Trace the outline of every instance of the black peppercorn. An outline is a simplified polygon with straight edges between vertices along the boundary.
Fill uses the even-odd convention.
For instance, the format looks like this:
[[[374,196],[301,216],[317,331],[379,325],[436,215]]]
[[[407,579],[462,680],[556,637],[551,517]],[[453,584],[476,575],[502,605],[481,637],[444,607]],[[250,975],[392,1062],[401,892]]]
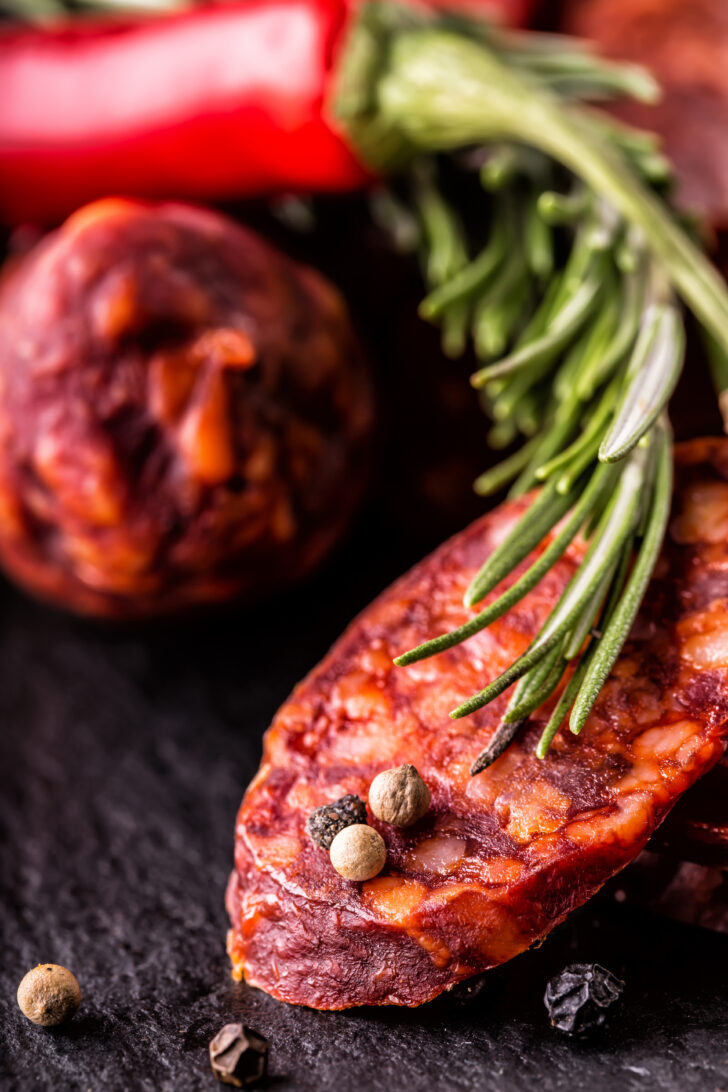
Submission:
[[[579,1034],[600,1026],[604,1023],[608,1008],[619,999],[625,984],[605,968],[597,964],[571,964],[549,981],[544,998],[552,1026],[569,1034]]]
[[[328,850],[335,836],[346,827],[356,824],[367,824],[366,807],[364,801],[355,794],[348,794],[328,804],[324,805],[314,810],[309,814],[306,824],[306,830],[313,842],[321,848]]]
[[[210,1042],[209,1051],[211,1065],[214,1076],[221,1082],[241,1088],[251,1086],[263,1078],[267,1070],[268,1043],[266,1039],[255,1031],[239,1023],[231,1023],[224,1026]]]

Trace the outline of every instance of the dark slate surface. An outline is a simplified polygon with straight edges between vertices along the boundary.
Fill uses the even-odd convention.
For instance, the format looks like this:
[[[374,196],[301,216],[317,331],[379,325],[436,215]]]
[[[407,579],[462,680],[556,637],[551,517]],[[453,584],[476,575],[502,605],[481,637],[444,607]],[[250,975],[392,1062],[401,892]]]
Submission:
[[[108,630],[63,617],[6,590],[2,593],[0,640],[0,795],[3,959],[0,964],[0,1087],[11,1089],[200,1089],[217,1087],[208,1070],[207,1042],[222,1023],[239,1017],[270,1038],[272,1089],[320,1092],[351,1089],[472,1090],[728,1089],[728,937],[670,923],[604,896],[555,933],[544,946],[491,976],[479,996],[465,1004],[452,997],[421,1009],[325,1014],[288,1007],[255,990],[231,983],[225,951],[224,887],[231,862],[234,815],[244,786],[258,763],[261,730],[297,679],[322,654],[354,611],[402,567],[404,550],[377,557],[375,546],[392,531],[372,515],[323,573],[286,602],[284,631],[279,611],[236,614],[139,632]],[[601,961],[627,980],[623,1006],[609,1027],[587,1042],[571,1042],[550,1029],[541,999],[548,976],[573,959]],[[17,982],[36,961],[58,961],[75,970],[85,994],[82,1009],[68,1028],[46,1031],[28,1024],[14,1005]],[[356,583],[347,580],[353,564],[362,566]]]

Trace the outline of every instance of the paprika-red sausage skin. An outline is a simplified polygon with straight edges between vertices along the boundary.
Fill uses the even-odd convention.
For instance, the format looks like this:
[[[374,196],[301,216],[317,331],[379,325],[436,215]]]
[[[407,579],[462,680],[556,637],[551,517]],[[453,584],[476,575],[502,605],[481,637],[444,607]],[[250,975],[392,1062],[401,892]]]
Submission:
[[[0,562],[18,583],[52,602],[82,613],[121,618],[154,615],[233,598],[256,599],[291,584],[314,567],[340,535],[364,485],[373,399],[368,375],[343,302],[336,290],[310,269],[294,264],[251,232],[215,213],[181,205],[149,205],[110,199],[82,209],[10,269],[0,287]]]
[[[379,1004],[419,1005],[472,975],[504,962],[537,941],[638,854],[675,802],[724,752],[728,707],[728,440],[704,440],[678,448],[676,490],[670,531],[650,589],[627,643],[579,739],[562,728],[544,761],[533,752],[552,705],[537,712],[504,755],[481,775],[470,777],[470,765],[489,741],[508,700],[508,693],[472,716],[452,721],[447,713],[505,668],[531,641],[584,552],[579,542],[517,608],[463,645],[408,668],[394,668],[391,657],[466,620],[462,594],[485,556],[502,540],[527,502],[509,502],[473,524],[404,576],[365,611],[279,711],[265,739],[262,764],[243,801],[237,820],[235,866],[226,897],[232,921],[229,944],[234,974],[286,1001],[326,1009]],[[414,827],[402,830],[369,819],[386,841],[388,861],[380,875],[364,883],[347,883],[305,833],[309,811],[348,792],[366,797],[374,775],[401,763],[414,763],[433,794],[430,812]]]

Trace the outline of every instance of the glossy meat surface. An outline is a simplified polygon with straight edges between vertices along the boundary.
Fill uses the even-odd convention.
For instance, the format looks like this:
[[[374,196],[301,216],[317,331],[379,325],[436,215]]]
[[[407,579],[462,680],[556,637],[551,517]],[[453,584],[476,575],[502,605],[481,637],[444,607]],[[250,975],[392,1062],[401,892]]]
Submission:
[[[608,55],[645,65],[656,75],[664,91],[662,101],[651,107],[631,103],[618,106],[619,115],[642,128],[657,132],[663,138],[665,149],[677,168],[679,197],[684,205],[698,210],[718,226],[728,227],[728,143],[724,137],[728,126],[728,4],[723,0],[570,0],[566,7],[566,30],[592,40]]]
[[[482,559],[505,536],[524,503],[507,504],[481,519],[414,568],[367,609],[282,707],[266,737],[263,761],[238,813],[235,868],[227,894],[233,926],[228,943],[235,974],[287,1001],[326,1009],[368,1004],[418,1005],[470,975],[506,961],[541,937],[639,853],[674,803],[723,753],[728,713],[728,442],[695,441],[680,450],[671,532],[645,603],[628,642],[579,741],[562,730],[544,762],[532,754],[549,708],[533,717],[522,736],[489,770],[471,779],[469,765],[488,742],[508,701],[508,693],[473,716],[453,722],[447,712],[499,672],[525,648],[569,577],[583,547],[574,545],[554,571],[514,611],[463,645],[409,668],[393,668],[392,656],[466,619],[461,595]],[[402,831],[374,822],[388,845],[388,863],[381,875],[360,885],[342,880],[304,832],[308,811],[349,791],[366,798],[370,781],[380,770],[406,762],[414,763],[432,791],[432,810],[415,827]]]
[[[77,611],[116,617],[145,616],[236,597],[257,598],[290,584],[314,567],[340,534],[364,484],[373,411],[369,377],[342,298],[320,275],[287,259],[254,234],[217,213],[182,205],[150,205],[110,198],[83,208],[10,269],[0,289],[0,563],[29,590]]]
[[[651,841],[650,848],[667,854],[682,861],[720,868],[728,868],[728,766],[723,762],[710,771],[678,804]]]

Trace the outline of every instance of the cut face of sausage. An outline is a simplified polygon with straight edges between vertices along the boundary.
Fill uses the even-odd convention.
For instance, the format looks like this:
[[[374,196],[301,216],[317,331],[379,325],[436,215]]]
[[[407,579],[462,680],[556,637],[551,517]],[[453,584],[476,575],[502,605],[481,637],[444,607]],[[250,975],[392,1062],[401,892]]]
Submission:
[[[265,740],[263,760],[238,815],[235,866],[227,894],[232,923],[229,942],[234,974],[286,1001],[330,1010],[365,1004],[419,1005],[473,974],[503,963],[538,940],[638,854],[677,800],[723,754],[728,716],[728,548],[721,515],[728,502],[728,441],[704,439],[678,448],[675,502],[670,532],[640,616],[580,738],[561,729],[544,761],[533,752],[552,705],[537,711],[505,754],[485,772],[471,778],[470,765],[492,736],[508,702],[508,693],[471,717],[452,721],[448,712],[504,669],[531,641],[583,555],[584,543],[575,543],[556,567],[519,606],[486,630],[448,652],[405,669],[392,666],[393,656],[468,619],[461,597],[477,568],[513,525],[526,501],[505,504],[466,529],[405,575],[362,614],[280,710]],[[383,873],[364,883],[345,882],[304,832],[309,811],[348,792],[365,798],[378,771],[412,762],[433,795],[429,813],[412,828],[398,829],[370,819],[386,840],[388,859]]]
[[[728,766],[723,762],[717,766],[680,801],[661,828],[657,831],[650,844],[650,849],[661,852],[683,861],[723,869],[728,868]]]

